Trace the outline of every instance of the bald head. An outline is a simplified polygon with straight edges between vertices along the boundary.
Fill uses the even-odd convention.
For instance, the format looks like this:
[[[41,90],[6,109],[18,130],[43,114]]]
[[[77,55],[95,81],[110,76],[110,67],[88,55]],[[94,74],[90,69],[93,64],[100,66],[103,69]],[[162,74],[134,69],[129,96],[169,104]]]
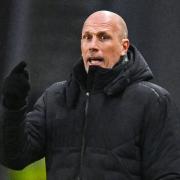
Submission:
[[[92,14],[88,17],[84,23],[83,27],[83,29],[85,25],[86,26],[90,23],[95,25],[99,23],[101,23],[103,26],[103,23],[111,23],[116,26],[114,26],[116,31],[119,31],[121,39],[122,38],[128,38],[128,31],[127,26],[125,22],[122,17],[115,13],[110,11],[102,10],[101,11],[97,11]]]

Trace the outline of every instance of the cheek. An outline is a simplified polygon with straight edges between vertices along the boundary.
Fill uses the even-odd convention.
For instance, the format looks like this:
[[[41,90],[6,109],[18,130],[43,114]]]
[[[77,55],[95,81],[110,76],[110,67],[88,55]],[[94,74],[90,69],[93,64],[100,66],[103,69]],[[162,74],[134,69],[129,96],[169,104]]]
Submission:
[[[87,46],[83,45],[81,45],[81,53],[84,57],[86,55],[88,50]]]
[[[111,50],[114,55],[114,56],[119,57],[120,57],[120,56],[122,52],[122,48],[120,43],[116,43],[115,46],[113,46]]]
[[[83,44],[81,42],[81,52],[85,51],[84,50]]]
[[[84,52],[85,51],[85,47],[84,43],[81,43],[81,52]]]
[[[107,49],[106,50],[104,53],[106,60],[106,62],[107,66],[111,67],[115,66],[113,65],[115,64],[119,61],[121,54],[121,49],[120,49],[116,47],[112,46],[113,47],[110,47]]]
[[[104,54],[110,58],[115,58],[120,57],[121,51],[121,49],[113,46],[114,47],[111,47],[107,48],[104,52]]]

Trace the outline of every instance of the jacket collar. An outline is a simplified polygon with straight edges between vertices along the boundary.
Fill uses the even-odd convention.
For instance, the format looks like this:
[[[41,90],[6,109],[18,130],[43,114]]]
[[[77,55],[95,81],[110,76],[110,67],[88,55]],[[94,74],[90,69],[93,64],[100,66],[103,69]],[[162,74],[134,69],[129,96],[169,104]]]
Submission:
[[[129,48],[127,55],[122,58],[112,69],[107,69],[95,66],[90,67],[88,74],[86,73],[82,59],[75,65],[72,72],[66,89],[66,93],[68,104],[72,104],[73,102],[77,100],[78,95],[80,91],[86,92],[88,91],[91,93],[103,92],[107,95],[110,96],[122,93],[127,86],[135,82],[140,81],[144,81],[152,79],[153,77],[152,73],[146,62],[141,54],[135,47],[131,45]]]
[[[93,93],[102,92],[112,81],[118,77],[120,73],[124,70],[124,68],[127,63],[127,61],[123,58],[114,66],[114,68],[110,69],[103,68],[96,66],[92,66],[89,68],[89,72],[87,74],[85,71],[84,65],[82,60],[74,67],[73,74],[72,76],[75,78],[80,87],[82,91]]]

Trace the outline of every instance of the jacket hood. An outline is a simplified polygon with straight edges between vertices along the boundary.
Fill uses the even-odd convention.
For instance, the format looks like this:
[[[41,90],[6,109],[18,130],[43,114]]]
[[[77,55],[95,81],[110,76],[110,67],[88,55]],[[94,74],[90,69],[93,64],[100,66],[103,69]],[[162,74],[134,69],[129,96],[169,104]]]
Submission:
[[[105,89],[106,94],[111,95],[122,92],[127,86],[133,83],[141,81],[147,81],[152,79],[153,78],[153,74],[141,53],[139,52],[135,46],[131,45],[130,46],[128,50],[127,56],[123,57],[126,59],[127,57],[127,64],[124,65],[123,69],[118,75]]]
[[[97,66],[93,66],[89,68],[89,70],[88,74],[86,73],[82,59],[75,64],[70,78],[67,85],[66,92],[67,98],[70,102],[75,100],[78,96],[78,94],[80,90],[86,92],[88,91],[92,93],[103,92],[108,95],[113,95],[121,93],[127,86],[133,83],[141,81],[147,81],[153,78],[153,75],[150,69],[141,53],[139,52],[135,46],[131,45],[129,46],[128,52],[126,56],[122,57],[118,63],[111,69],[102,68]]]
[[[130,60],[130,63],[128,68],[129,72],[129,75],[131,79],[133,82],[136,81],[147,81],[153,78],[153,76],[152,72],[149,67],[141,53],[139,52],[135,46],[131,45],[129,48],[127,55],[129,60]]]

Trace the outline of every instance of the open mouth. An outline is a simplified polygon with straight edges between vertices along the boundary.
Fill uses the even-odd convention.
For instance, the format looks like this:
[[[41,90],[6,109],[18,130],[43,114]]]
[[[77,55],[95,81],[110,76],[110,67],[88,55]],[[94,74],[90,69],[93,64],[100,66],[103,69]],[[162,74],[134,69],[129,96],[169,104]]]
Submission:
[[[87,60],[87,61],[89,65],[94,65],[99,66],[103,64],[104,60],[102,57],[89,57]]]

